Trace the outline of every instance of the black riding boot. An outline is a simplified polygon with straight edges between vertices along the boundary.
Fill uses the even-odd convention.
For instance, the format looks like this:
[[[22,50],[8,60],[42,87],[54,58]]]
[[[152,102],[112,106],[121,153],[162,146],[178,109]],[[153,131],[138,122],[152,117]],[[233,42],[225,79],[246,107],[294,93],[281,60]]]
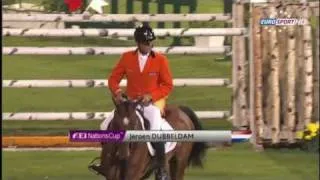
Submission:
[[[157,165],[155,176],[156,176],[156,180],[170,180],[170,178],[166,170],[165,169],[165,147],[163,142],[154,142],[152,144],[156,152],[155,153],[155,158]]]

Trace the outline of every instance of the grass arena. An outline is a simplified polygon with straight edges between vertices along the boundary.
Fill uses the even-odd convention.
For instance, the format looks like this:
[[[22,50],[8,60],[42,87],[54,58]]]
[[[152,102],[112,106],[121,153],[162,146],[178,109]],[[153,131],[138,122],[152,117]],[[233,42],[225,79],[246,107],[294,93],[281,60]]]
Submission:
[[[76,180],[103,179],[87,170],[87,165],[93,158],[100,155],[100,150],[97,145],[91,145],[95,148],[67,148],[63,145],[70,129],[98,129],[101,121],[97,120],[89,121],[81,120],[29,121],[11,120],[2,122],[2,135],[8,139],[5,143],[9,146],[2,152],[3,161],[2,172],[2,179],[7,180]],[[185,175],[185,180],[281,180],[285,178],[293,180],[318,180],[318,169],[319,155],[290,149],[268,149],[263,152],[254,152],[249,142],[225,147],[216,147],[208,150],[203,169],[189,168]],[[119,55],[99,55],[95,56],[87,55],[61,55],[57,56],[47,55],[2,55],[3,79],[48,79],[52,80],[67,79],[106,79],[111,69],[119,59]],[[2,95],[2,112],[108,112],[114,108],[108,88],[3,88]],[[199,54],[195,55],[167,55],[174,78],[223,78],[232,79],[232,63],[230,58],[220,54],[214,55]],[[182,104],[190,106],[194,111],[229,111],[232,106],[232,89],[227,87],[200,87],[185,86],[187,87],[175,87],[167,103],[174,104]],[[134,46],[134,42],[111,39],[84,37],[65,37],[61,38],[39,37],[3,37],[3,46],[70,46],[74,47],[89,46],[121,47],[126,46]],[[38,140],[45,146],[56,141],[56,147],[64,147],[60,149],[20,149],[10,146],[16,144],[15,137],[54,137],[50,142]],[[197,13],[221,13],[223,9],[223,0],[204,0],[197,9]],[[229,130],[232,126],[227,118],[201,120],[205,129],[220,130]],[[169,46],[172,40],[169,38],[157,39],[154,46]],[[187,46],[194,42],[189,38],[182,38],[182,43]],[[32,144],[28,138],[19,140],[21,144]],[[222,23],[217,22],[216,27],[223,27]],[[35,0],[28,0],[28,2],[40,2]],[[172,23],[168,23],[168,29]]]

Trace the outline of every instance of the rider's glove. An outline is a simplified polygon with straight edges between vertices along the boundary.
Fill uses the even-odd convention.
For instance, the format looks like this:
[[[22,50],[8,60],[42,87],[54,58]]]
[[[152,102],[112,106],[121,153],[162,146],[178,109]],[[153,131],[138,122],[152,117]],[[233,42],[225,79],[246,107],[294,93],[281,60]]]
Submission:
[[[142,96],[142,103],[145,105],[149,105],[147,104],[151,103],[152,99],[152,96],[150,94],[146,94]]]

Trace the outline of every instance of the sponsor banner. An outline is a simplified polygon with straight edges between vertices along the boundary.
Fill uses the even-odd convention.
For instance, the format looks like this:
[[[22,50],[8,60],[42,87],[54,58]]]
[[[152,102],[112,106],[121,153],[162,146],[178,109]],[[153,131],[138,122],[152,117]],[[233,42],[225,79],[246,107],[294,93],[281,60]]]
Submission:
[[[69,133],[69,141],[74,142],[122,142],[124,138],[125,134],[125,131],[111,131],[93,130],[71,130]]]
[[[218,131],[206,130],[184,131],[130,131],[108,131],[98,130],[94,131],[86,130],[77,130],[73,131],[70,131],[69,136],[69,140],[73,142],[205,142],[226,143],[230,143],[232,140],[232,131]]]

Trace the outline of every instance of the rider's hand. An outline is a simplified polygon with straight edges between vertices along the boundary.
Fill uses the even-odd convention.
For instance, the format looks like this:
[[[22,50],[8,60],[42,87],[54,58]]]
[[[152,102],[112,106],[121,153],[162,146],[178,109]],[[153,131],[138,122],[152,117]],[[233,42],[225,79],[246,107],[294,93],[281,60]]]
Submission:
[[[125,98],[124,100],[125,94],[121,91],[117,92],[117,93],[114,98],[116,103],[116,104],[120,104],[121,102],[125,100]]]
[[[152,96],[150,94],[146,94],[142,96],[142,102],[144,105],[148,105],[152,100]]]

